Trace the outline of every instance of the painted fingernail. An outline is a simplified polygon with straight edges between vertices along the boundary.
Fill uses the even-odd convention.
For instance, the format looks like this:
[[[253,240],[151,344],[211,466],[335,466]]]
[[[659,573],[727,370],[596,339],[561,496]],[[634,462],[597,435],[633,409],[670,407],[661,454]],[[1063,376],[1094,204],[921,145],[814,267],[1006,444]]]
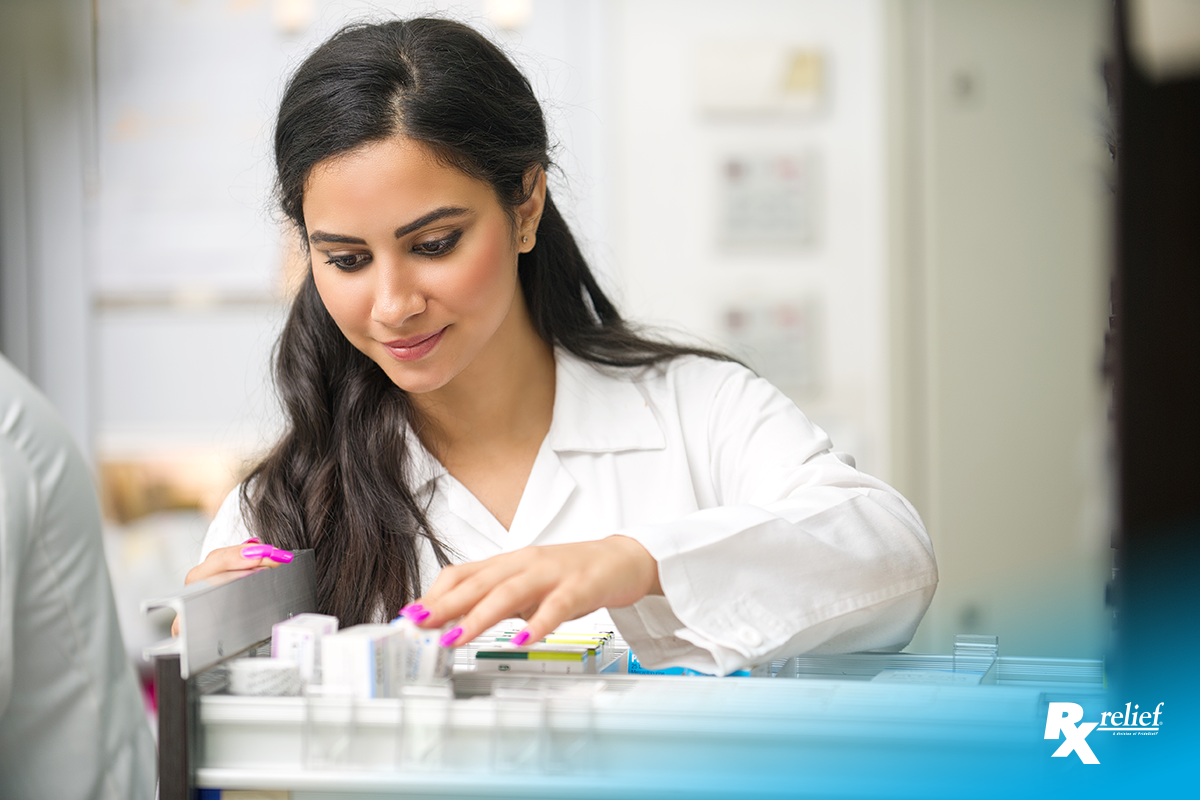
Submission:
[[[267,557],[278,563],[290,563],[294,558],[294,554],[288,551],[274,548],[273,547]]]
[[[399,615],[415,623],[421,623],[431,615],[431,612],[418,603],[414,603],[404,607],[400,611]]]
[[[274,550],[273,546],[261,544],[257,544],[242,548],[240,552],[243,558],[251,559],[269,557]]]
[[[460,638],[463,633],[463,627],[456,627],[446,632],[439,640],[440,647],[446,648],[450,647]]]
[[[251,537],[243,542],[243,544],[261,543],[260,539],[256,537]]]
[[[526,630],[525,629],[512,638],[511,643],[515,646],[524,646],[530,637],[530,633]]]

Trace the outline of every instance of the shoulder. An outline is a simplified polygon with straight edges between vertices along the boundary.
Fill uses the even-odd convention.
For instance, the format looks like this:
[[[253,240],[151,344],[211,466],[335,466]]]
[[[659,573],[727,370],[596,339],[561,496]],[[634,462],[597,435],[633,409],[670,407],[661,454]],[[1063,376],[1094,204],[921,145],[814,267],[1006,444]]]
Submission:
[[[801,411],[793,400],[773,384],[740,363],[690,356],[675,359],[643,384],[649,403],[660,408],[671,407],[690,437],[703,435],[717,454],[729,455],[730,447],[740,452],[755,442],[762,448],[755,457],[769,461],[801,462],[832,447],[827,434]]]
[[[668,390],[688,395],[710,391],[714,392],[730,385],[736,386],[762,380],[752,371],[738,362],[720,360],[701,356],[689,355],[675,358],[655,368],[646,371],[641,380],[649,386],[660,386]]]
[[[723,417],[730,413],[754,414],[774,412],[795,407],[793,402],[772,384],[738,362],[720,360],[699,356],[683,356],[642,372],[634,380],[649,402],[656,405],[667,403],[677,408],[684,414]]]
[[[588,362],[561,351],[558,355],[559,370],[558,388],[560,392],[587,398],[593,402],[628,405],[631,401],[663,411],[670,409],[690,417],[710,414],[732,404],[735,408],[746,404],[764,408],[774,405],[795,406],[777,388],[740,363],[695,355],[680,356],[648,367],[611,367]]]
[[[67,541],[78,540],[83,530],[99,538],[101,523],[92,472],[66,426],[48,399],[8,362],[0,357],[0,470],[5,489],[0,490],[0,498],[6,506],[24,504],[28,524],[37,526],[42,536],[48,530],[55,530]]]
[[[31,384],[26,377],[0,356],[0,436],[11,452],[5,461],[11,463],[18,454],[24,469],[29,475],[50,486],[57,482],[67,466],[73,472],[86,472],[86,464],[65,425],[46,397]]]

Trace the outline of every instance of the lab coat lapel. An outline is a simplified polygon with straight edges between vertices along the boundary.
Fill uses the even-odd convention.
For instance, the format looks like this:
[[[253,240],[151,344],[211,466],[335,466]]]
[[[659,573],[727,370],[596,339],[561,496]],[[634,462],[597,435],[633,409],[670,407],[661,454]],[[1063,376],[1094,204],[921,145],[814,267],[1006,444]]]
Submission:
[[[504,551],[511,551],[531,544],[546,529],[561,510],[576,487],[576,482],[563,467],[557,454],[543,442],[535,461],[510,528],[506,530],[494,516],[468,489],[447,473],[441,479],[446,497],[448,510]]]
[[[533,544],[550,528],[577,489],[577,482],[565,465],[562,453],[604,453],[634,450],[661,449],[665,446],[665,437],[653,412],[628,375],[608,374],[560,349],[556,353],[556,392],[551,427],[540,449],[509,533],[505,549],[513,549]]]
[[[543,442],[536,458],[510,529],[507,533],[506,550],[524,547],[533,543],[549,526],[562,509],[576,487],[576,482],[563,466],[558,455],[549,445],[547,440]]]
[[[448,510],[468,524],[472,528],[500,547],[502,551],[512,549],[510,545],[510,534],[482,503],[464,486],[447,472],[441,479],[444,483]],[[523,495],[521,505],[525,504]]]

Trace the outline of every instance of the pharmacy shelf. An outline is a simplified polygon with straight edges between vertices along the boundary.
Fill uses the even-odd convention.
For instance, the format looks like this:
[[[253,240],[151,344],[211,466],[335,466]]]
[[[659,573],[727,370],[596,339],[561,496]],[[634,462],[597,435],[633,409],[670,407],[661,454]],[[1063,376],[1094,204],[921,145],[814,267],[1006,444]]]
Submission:
[[[824,797],[932,797],[928,776],[958,769],[973,785],[1003,764],[1048,762],[1042,737],[1049,700],[1104,698],[1102,664],[1094,661],[1004,657],[969,642],[961,655],[866,654],[797,657],[757,668],[751,678],[614,674],[525,676],[457,670],[450,686],[408,688],[400,698],[354,699],[346,696],[242,697],[225,694],[225,659],[182,677],[179,652],[159,651],[156,669],[160,683],[160,796],[165,800],[192,798],[196,789],[287,792],[293,800],[325,800],[332,797],[385,798],[521,797],[525,798],[803,796]],[[238,587],[239,602],[268,591],[279,619],[311,607],[312,598],[288,588],[310,585],[311,559],[299,559],[301,566],[277,568],[270,580]],[[225,608],[219,587],[198,605],[212,622],[191,630],[232,642],[225,628],[236,629],[239,643],[269,638],[271,619],[212,621],[211,608]],[[194,639],[186,643],[193,658],[214,651],[212,642]]]
[[[445,700],[438,709],[408,707],[403,699],[361,700],[315,714],[309,699],[206,696],[199,702],[199,755],[196,784],[204,788],[289,790],[294,798],[319,797],[321,792],[406,797],[438,796],[559,797],[567,786],[574,797],[598,796],[619,786],[644,788],[651,777],[673,776],[667,788],[693,796],[721,796],[717,788],[748,772],[762,780],[755,791],[769,797],[781,771],[805,773],[818,783],[834,787],[847,768],[860,772],[864,747],[877,768],[904,769],[931,752],[986,771],[999,762],[1034,757],[1046,711],[1047,686],[886,684],[855,680],[613,676],[600,678],[528,679],[519,688],[495,678],[491,693],[480,693],[480,681],[457,676],[468,693]],[[583,694],[555,694],[570,685],[591,687]]]

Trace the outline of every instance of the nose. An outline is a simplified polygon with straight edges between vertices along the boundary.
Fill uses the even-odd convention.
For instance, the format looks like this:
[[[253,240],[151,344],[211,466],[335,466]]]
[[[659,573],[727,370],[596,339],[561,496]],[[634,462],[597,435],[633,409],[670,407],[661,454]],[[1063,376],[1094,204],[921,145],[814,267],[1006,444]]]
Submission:
[[[410,318],[420,314],[425,310],[427,302],[425,294],[412,273],[391,265],[384,265],[377,273],[378,277],[372,310],[372,320],[389,328],[400,328]]]

